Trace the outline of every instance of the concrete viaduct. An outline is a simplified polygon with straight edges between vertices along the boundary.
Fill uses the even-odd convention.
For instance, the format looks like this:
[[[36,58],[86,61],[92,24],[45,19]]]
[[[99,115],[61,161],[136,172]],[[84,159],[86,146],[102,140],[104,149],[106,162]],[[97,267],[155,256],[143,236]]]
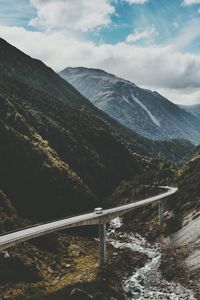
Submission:
[[[159,207],[159,221],[161,225],[163,222],[165,199],[171,195],[177,192],[178,188],[174,187],[163,186],[159,187],[166,190],[165,192],[155,196],[142,200],[125,205],[103,210],[101,214],[97,214],[93,212],[76,216],[70,217],[56,221],[49,222],[44,224],[37,225],[17,231],[6,234],[0,237],[0,250],[4,250],[23,242],[27,241],[34,238],[42,236],[65,229],[70,228],[88,225],[99,225],[99,263],[101,267],[104,264],[106,256],[106,224],[116,217],[121,216],[137,208],[155,203],[158,203]]]

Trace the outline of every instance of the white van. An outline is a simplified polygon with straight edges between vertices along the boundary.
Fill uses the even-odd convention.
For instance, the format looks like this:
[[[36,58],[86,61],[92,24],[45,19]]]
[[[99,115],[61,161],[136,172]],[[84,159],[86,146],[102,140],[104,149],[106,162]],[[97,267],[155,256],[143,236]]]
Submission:
[[[98,207],[94,209],[94,213],[97,214],[102,214],[103,209],[100,207]]]

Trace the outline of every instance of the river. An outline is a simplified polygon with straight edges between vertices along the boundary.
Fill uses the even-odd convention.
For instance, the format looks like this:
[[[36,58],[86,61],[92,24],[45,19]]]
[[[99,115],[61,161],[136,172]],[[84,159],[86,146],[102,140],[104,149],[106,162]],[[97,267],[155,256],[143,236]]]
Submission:
[[[110,224],[107,236],[107,241],[111,244],[116,248],[128,248],[133,251],[138,251],[144,253],[149,257],[146,263],[143,267],[136,270],[129,278],[125,279],[122,283],[124,291],[128,296],[129,294],[129,299],[136,299],[141,300],[145,299],[152,300],[197,300],[191,291],[185,288],[179,284],[173,282],[169,282],[165,279],[163,277],[160,271],[161,255],[161,251],[158,243],[150,244],[147,240],[136,233],[123,233],[116,229],[121,227],[122,223],[122,218],[115,218]]]

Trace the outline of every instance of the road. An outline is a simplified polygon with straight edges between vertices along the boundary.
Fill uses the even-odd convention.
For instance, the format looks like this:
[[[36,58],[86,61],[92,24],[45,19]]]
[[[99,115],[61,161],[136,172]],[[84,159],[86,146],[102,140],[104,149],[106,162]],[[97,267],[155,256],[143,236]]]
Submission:
[[[37,237],[38,237],[58,231],[63,230],[69,228],[82,226],[89,225],[102,224],[108,222],[118,216],[120,216],[137,208],[154,203],[159,202],[169,196],[177,192],[177,188],[165,186],[162,186],[163,189],[167,189],[167,191],[161,194],[142,200],[125,205],[109,209],[103,210],[102,214],[96,214],[93,212],[63,219],[56,221],[49,222],[44,224],[34,226],[0,236],[0,250],[4,250],[9,248],[15,245]]]

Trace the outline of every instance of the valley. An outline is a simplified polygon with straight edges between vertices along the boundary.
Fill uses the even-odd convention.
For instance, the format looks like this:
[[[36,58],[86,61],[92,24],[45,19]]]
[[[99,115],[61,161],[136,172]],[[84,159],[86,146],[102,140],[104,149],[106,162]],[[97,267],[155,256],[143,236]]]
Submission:
[[[156,260],[156,268],[149,271],[156,274],[153,283],[147,280],[145,290],[139,293],[142,299],[151,299],[149,295],[159,300],[161,295],[167,299],[199,299],[199,237],[200,191],[199,185],[200,171],[200,120],[196,114],[174,104],[156,92],[140,88],[131,82],[121,79],[102,70],[82,68],[68,68],[58,74],[39,60],[34,59],[0,38],[0,234],[4,235],[8,232],[32,226],[36,224],[90,212],[96,207],[108,209],[141,200],[161,193],[160,186],[178,187],[178,192],[170,197],[166,204],[163,225],[158,225],[158,208],[156,204],[129,212],[124,217],[120,229],[116,229],[115,236],[108,246],[108,258],[102,269],[98,269],[98,226],[74,229],[69,229],[17,245],[0,254],[0,299],[15,300],[60,300],[73,299],[70,295],[73,289],[79,288],[95,299],[125,299],[122,283],[133,278],[132,290],[137,289],[137,284],[143,286],[137,274],[148,267],[149,259]],[[159,276],[163,276],[163,288],[155,284]],[[138,249],[127,246],[129,234],[132,239],[130,243],[138,245]],[[137,299],[137,292],[130,297]],[[154,290],[161,288],[160,295]],[[121,240],[115,241],[121,234]],[[146,239],[145,245],[140,242]]]

